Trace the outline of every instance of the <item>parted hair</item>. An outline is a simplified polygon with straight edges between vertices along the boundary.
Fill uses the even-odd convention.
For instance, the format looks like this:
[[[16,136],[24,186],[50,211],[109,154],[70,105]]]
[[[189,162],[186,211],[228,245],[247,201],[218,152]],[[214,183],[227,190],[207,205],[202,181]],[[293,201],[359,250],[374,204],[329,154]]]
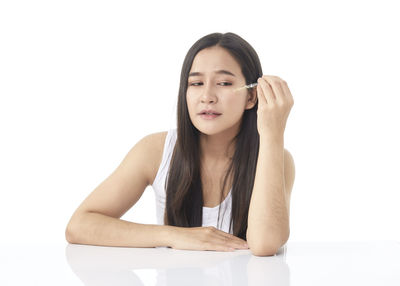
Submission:
[[[233,56],[240,66],[247,85],[254,82],[263,75],[260,61],[256,52],[250,44],[238,35],[230,33],[212,33],[201,38],[193,44],[185,56],[181,72],[177,106],[177,140],[173,150],[171,161],[166,179],[166,205],[163,224],[184,227],[197,227],[202,226],[203,196],[201,179],[199,130],[192,124],[187,105],[186,94],[188,86],[188,77],[194,59],[198,52],[206,48],[217,46],[223,48]],[[222,201],[222,195],[230,173],[232,178],[232,207],[229,231],[234,235],[246,240],[249,206],[254,183],[259,147],[259,135],[257,129],[257,115],[258,101],[253,108],[245,110],[242,117],[239,131],[230,144],[234,144],[234,154],[225,175],[224,175],[220,201]],[[218,222],[220,218],[220,210],[219,209]]]

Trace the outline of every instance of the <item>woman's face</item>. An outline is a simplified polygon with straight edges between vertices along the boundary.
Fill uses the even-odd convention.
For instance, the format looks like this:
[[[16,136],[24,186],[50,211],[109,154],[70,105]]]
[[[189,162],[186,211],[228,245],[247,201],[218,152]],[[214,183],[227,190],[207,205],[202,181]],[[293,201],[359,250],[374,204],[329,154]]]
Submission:
[[[250,94],[246,88],[235,92],[234,90],[246,84],[246,82],[239,65],[233,57],[223,48],[215,46],[214,47],[206,48],[197,53],[192,64],[188,79],[188,87],[186,96],[190,118],[194,126],[201,132],[208,135],[216,134],[229,129],[239,130],[241,119],[245,109],[250,109],[255,105],[256,101],[250,102]],[[222,114],[212,119],[208,119],[201,115],[202,110],[210,110],[210,109]],[[255,94],[252,98],[256,100]]]

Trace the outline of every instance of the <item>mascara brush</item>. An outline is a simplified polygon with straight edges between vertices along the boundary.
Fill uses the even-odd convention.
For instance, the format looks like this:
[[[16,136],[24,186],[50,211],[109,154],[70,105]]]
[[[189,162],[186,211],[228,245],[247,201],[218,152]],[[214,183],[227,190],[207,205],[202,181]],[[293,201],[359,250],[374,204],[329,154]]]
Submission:
[[[246,88],[249,89],[257,86],[259,84],[257,83],[251,83],[253,84],[245,85],[242,87],[238,88],[235,90],[234,90],[235,92]]]

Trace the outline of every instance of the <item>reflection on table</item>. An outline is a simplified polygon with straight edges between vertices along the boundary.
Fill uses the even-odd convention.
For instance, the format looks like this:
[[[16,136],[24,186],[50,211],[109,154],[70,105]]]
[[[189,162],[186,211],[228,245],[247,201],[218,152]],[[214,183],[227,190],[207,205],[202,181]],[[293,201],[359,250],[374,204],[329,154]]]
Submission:
[[[66,249],[66,257],[71,268],[85,285],[217,285],[257,285],[261,282],[271,285],[289,285],[289,269],[285,261],[285,251],[286,247],[282,247],[276,256],[266,257],[253,256],[249,250],[239,250],[232,252],[196,251],[178,250],[164,247],[152,248],[125,248],[72,245],[68,245]]]
[[[276,256],[264,257],[253,256],[249,250],[237,250],[233,252],[199,251],[178,250],[164,247],[154,248],[131,248],[60,244],[37,243],[25,244],[0,244],[0,285],[104,285],[213,285],[319,285],[364,285],[400,286],[400,243],[392,241],[344,242],[290,242],[281,249]]]

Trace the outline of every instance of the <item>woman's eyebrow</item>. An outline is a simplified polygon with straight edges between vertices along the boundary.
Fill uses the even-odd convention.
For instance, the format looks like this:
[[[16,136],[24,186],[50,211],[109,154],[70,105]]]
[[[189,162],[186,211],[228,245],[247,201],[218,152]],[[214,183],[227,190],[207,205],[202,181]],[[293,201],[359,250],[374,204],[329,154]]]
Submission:
[[[223,74],[233,76],[235,77],[235,75],[229,71],[225,70],[218,70],[213,72],[216,74]],[[202,76],[203,74],[204,73],[196,72],[191,72],[190,74],[189,72],[189,77],[192,76]]]

